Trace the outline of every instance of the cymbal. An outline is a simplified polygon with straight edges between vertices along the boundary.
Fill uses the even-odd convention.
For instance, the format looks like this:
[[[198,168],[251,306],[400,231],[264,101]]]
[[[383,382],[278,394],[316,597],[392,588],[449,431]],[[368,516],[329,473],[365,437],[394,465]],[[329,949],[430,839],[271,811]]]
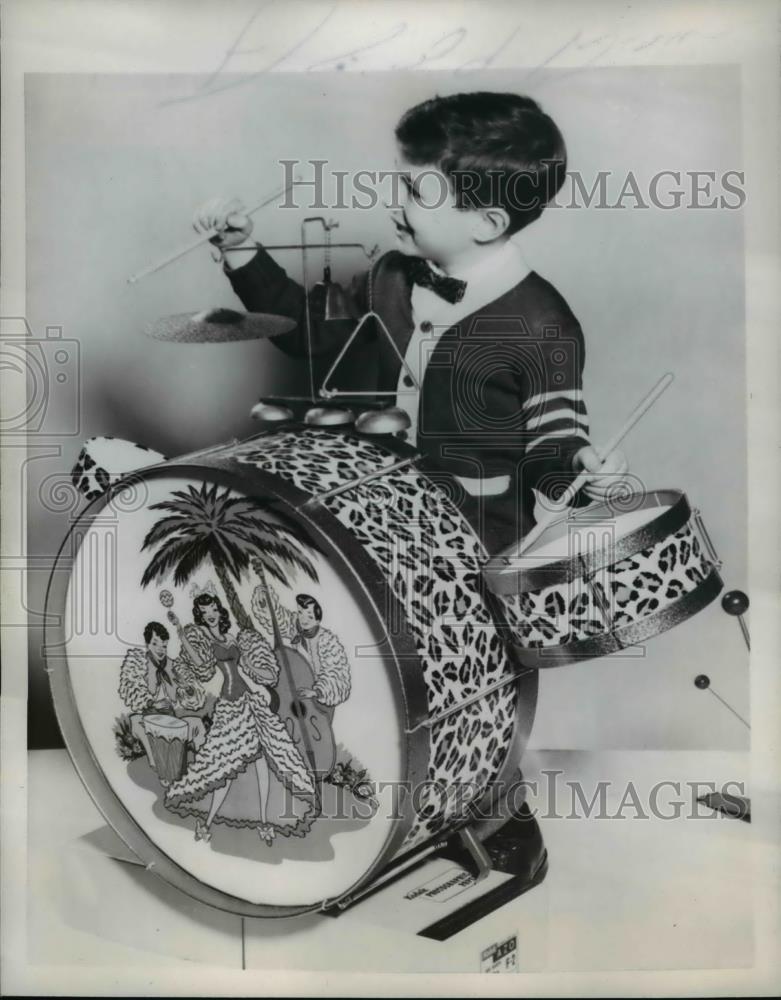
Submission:
[[[183,313],[166,316],[154,321],[146,327],[145,333],[154,339],[184,343],[219,343],[269,338],[295,329],[296,322],[288,317],[263,313],[247,313],[226,308],[219,307],[195,313]]]

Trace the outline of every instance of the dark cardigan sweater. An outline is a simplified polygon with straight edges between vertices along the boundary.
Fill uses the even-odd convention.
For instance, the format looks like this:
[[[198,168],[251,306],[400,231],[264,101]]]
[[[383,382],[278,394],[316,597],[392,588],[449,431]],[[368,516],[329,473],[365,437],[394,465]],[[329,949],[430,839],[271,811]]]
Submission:
[[[581,327],[557,289],[535,272],[530,272],[519,284],[445,332],[439,339],[427,365],[420,392],[417,448],[434,472],[467,477],[510,475],[510,487],[500,496],[472,497],[455,484],[455,498],[492,553],[514,542],[532,526],[533,488],[548,493],[571,472],[574,453],[588,443],[585,429],[580,432],[567,414],[538,426],[547,409],[558,412],[561,401],[545,399],[546,394],[580,389],[584,358],[584,342]],[[307,357],[304,290],[261,248],[245,266],[226,271],[234,290],[248,311],[277,313],[297,320],[297,329],[271,340],[289,356]],[[347,292],[348,311],[356,320],[369,309],[369,285],[374,310],[380,315],[402,357],[413,332],[410,285],[403,255],[393,250],[378,260],[372,271],[356,276]],[[322,303],[310,295],[312,350],[315,356],[336,355],[355,328],[356,322],[321,323]],[[365,323],[356,341],[375,343],[378,354],[378,390],[396,390],[401,367],[400,359],[376,323]],[[561,433],[535,445],[538,437],[553,430]],[[582,402],[564,404],[585,416]]]

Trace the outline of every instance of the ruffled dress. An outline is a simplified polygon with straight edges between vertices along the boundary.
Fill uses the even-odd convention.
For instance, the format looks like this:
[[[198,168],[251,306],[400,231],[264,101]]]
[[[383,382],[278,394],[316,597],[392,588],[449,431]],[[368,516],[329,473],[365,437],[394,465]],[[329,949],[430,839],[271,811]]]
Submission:
[[[308,831],[316,815],[314,782],[311,774],[281,719],[269,709],[270,695],[264,684],[277,683],[278,667],[270,647],[257,633],[246,630],[239,633],[237,639],[227,636],[218,641],[203,627],[187,625],[184,634],[203,659],[203,666],[192,665],[200,680],[207,683],[218,670],[222,677],[222,687],[205,741],[194,757],[184,775],[169,786],[165,798],[166,807],[179,815],[206,818],[211,806],[211,793],[232,779],[233,784],[213,821],[236,827],[255,827],[262,823],[259,788],[254,762],[263,756],[267,760],[271,778],[265,820],[285,835],[301,836]],[[242,675],[242,668],[257,686],[250,687]]]

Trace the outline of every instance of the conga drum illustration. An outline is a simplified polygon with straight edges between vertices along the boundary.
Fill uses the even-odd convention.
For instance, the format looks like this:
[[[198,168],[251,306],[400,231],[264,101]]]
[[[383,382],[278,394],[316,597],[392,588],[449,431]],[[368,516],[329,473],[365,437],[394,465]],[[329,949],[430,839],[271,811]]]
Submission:
[[[470,830],[496,829],[496,820],[482,807],[515,784],[536,708],[537,671],[524,669],[500,633],[502,603],[487,592],[481,571],[488,553],[451,498],[453,484],[422,467],[416,452],[391,434],[368,433],[351,424],[317,424],[296,417],[251,438],[146,467],[112,485],[86,508],[63,545],[49,585],[46,646],[55,708],[76,768],[105,817],[135,853],[160,877],[207,903],[251,916],[282,916],[347,905],[387,872],[400,870],[469,824]],[[211,692],[205,737],[182,773],[161,789],[126,723],[158,675],[163,658]],[[154,717],[146,724],[160,773],[173,776],[184,760],[181,725]],[[138,664],[133,683],[117,684],[121,665],[131,659]],[[97,598],[105,609],[90,629],[85,607]]]
[[[157,771],[161,782],[171,783],[181,777],[185,769],[187,756],[186,749],[188,730],[186,722],[173,716],[163,715],[149,715],[144,718],[143,722],[151,747]]]

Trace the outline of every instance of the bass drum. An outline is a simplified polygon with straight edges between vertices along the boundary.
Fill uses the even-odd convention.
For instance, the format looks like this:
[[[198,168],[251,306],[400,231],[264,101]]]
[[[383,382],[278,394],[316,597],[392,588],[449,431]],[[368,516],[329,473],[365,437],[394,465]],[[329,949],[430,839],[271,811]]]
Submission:
[[[482,584],[483,545],[455,504],[456,484],[420,467],[415,451],[395,439],[295,422],[234,443],[143,468],[114,484],[85,510],[62,547],[47,596],[47,656],[55,706],[68,749],[90,794],[122,839],[156,875],[207,903],[248,916],[286,916],[343,904],[385,871],[440,843],[468,820],[480,838],[502,824],[486,808],[516,782],[535,711],[538,673],[524,670],[501,636],[498,603]],[[174,715],[203,736],[186,744],[184,774],[166,781],[137,739],[138,721],[164,693]]]

